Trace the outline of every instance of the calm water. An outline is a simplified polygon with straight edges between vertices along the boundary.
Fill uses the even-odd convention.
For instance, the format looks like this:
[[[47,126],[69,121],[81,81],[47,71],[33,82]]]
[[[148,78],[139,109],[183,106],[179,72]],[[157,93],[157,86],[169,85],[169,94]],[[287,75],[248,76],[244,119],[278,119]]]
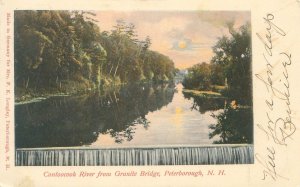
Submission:
[[[208,128],[210,124],[216,123],[216,119],[211,116],[212,112],[216,114],[220,112],[224,107],[224,99],[195,99],[182,93],[182,84],[175,85],[166,84],[162,85],[133,85],[124,87],[105,93],[91,93],[78,96],[67,96],[55,97],[39,102],[21,105],[16,105],[15,110],[16,136],[16,145],[18,148],[31,147],[56,147],[79,146],[101,147],[158,145],[191,144],[195,145],[208,144],[212,143],[214,139],[209,139],[208,135],[211,130]]]

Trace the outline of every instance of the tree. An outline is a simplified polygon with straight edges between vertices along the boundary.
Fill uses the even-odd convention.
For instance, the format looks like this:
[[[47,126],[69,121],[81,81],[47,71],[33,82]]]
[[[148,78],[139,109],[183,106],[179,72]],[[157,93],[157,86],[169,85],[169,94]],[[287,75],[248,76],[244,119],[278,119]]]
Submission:
[[[114,79],[120,79],[121,82],[126,83],[130,82],[151,81],[164,81],[171,80],[174,75],[174,65],[171,59],[157,52],[152,51],[148,50],[151,44],[151,39],[147,36],[145,40],[138,40],[134,25],[129,23],[128,25],[124,20],[119,20],[111,32],[102,32],[101,37],[101,43],[107,51],[107,65],[105,68],[108,75]]]
[[[228,81],[228,91],[227,96],[237,100],[238,102],[246,104],[251,104],[252,100],[252,84],[251,61],[251,31],[250,24],[248,23],[242,27],[241,26],[239,30],[235,30],[231,27],[229,27],[231,38],[225,37],[220,38],[216,45],[212,48],[215,54],[212,59],[212,63],[224,69],[224,77],[226,77]]]
[[[105,31],[101,33],[100,29],[97,25],[94,13],[85,11],[51,11],[45,10],[33,11],[16,11],[15,16],[15,59],[16,89],[27,93],[53,90],[54,91],[71,91],[101,86],[101,81],[107,85],[112,83],[116,84],[133,82],[148,81],[156,80],[165,81],[172,79],[174,70],[174,65],[171,59],[157,52],[150,52],[151,39],[147,36],[145,40],[138,40],[135,25],[119,20],[114,28],[111,32]]]
[[[183,86],[188,89],[205,90],[210,90],[211,82],[211,69],[210,65],[204,62],[200,64],[197,64],[188,69],[188,75],[184,78],[183,82]]]

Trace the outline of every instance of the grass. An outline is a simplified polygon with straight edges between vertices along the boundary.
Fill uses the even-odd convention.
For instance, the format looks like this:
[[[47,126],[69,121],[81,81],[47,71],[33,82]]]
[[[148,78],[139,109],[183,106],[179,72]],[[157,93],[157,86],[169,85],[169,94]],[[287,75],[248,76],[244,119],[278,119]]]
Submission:
[[[218,85],[212,85],[211,87],[214,89],[218,90],[222,90],[226,89],[226,86]]]
[[[220,93],[211,91],[203,91],[195,90],[183,89],[183,92],[186,93],[190,94],[194,96],[201,97],[223,97]]]

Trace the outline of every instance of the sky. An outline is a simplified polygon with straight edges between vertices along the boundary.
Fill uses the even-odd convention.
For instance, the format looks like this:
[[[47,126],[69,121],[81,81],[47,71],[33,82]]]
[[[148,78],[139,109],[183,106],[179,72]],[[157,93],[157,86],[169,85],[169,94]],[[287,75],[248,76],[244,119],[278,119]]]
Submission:
[[[229,34],[226,23],[234,21],[234,28],[238,28],[251,19],[250,12],[226,11],[128,11],[124,12],[116,11],[102,11],[96,13],[96,19],[99,21],[100,31],[111,31],[116,23],[116,21],[122,19],[127,23],[131,23],[135,25],[138,38],[144,40],[148,35],[151,39],[151,45],[150,49],[161,53],[170,57],[174,62],[176,68],[183,69],[190,67],[195,64],[205,62],[209,63],[213,55],[212,46],[214,46],[218,40],[218,38]]]

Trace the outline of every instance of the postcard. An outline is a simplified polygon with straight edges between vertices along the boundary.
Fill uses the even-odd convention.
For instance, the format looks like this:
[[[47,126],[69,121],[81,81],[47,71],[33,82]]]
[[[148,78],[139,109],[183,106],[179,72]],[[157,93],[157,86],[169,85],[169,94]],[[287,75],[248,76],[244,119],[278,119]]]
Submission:
[[[67,1],[53,2],[46,0],[38,1],[0,0],[1,14],[1,49],[0,152],[0,186],[18,186],[22,187],[47,186],[293,186],[300,186],[299,152],[300,135],[298,131],[300,101],[298,97],[300,84],[297,80],[300,57],[298,50],[300,43],[298,34],[300,15],[300,0],[278,1],[225,1],[215,0],[192,1],[166,0]]]

